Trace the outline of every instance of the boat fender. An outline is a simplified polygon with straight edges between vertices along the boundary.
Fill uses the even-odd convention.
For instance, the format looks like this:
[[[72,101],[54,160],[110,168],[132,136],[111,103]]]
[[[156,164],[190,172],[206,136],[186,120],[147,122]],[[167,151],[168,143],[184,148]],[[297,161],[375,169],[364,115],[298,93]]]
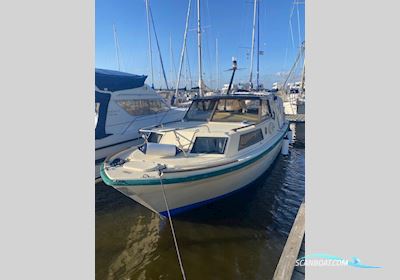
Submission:
[[[285,139],[284,137],[283,142],[281,150],[281,154],[284,155],[288,155],[289,153],[289,140],[287,136],[285,136]]]
[[[177,152],[176,146],[175,145],[167,144],[152,143],[148,143],[147,142],[145,151],[146,155],[153,156],[164,157],[175,156]]]
[[[287,137],[289,140],[289,144],[292,144],[293,142],[293,132],[290,128],[287,133]]]

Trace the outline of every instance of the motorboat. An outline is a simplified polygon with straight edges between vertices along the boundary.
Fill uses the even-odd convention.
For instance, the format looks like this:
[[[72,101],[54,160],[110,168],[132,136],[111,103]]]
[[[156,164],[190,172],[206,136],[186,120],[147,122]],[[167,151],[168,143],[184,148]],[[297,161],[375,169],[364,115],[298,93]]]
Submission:
[[[229,95],[218,95],[195,98],[181,121],[140,129],[145,141],[138,149],[127,149],[107,158],[100,169],[103,181],[125,195],[153,211],[167,216],[168,211],[173,215],[202,205],[224,197],[245,187],[262,175],[271,165],[278,155],[289,127],[285,117],[281,98],[274,94],[264,93],[263,94]]]
[[[182,119],[185,113],[186,109],[170,107],[166,101],[149,86],[145,84],[147,76],[137,75],[117,71],[101,69],[95,69],[95,179],[100,178],[100,166],[106,157],[129,147],[136,147],[144,142],[138,129],[148,126],[160,124],[162,122],[167,122],[176,121]]]

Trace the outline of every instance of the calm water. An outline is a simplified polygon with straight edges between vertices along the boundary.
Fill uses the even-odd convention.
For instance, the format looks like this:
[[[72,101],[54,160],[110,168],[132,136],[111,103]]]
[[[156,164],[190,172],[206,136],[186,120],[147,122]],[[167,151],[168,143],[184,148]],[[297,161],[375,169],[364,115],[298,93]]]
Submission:
[[[256,181],[244,190],[214,203],[177,216],[173,220],[187,278],[191,280],[200,279],[271,279],[298,209],[304,197],[304,125],[291,126],[297,130],[296,140],[289,156],[279,156],[271,168]],[[96,187],[96,279],[182,279],[167,218],[162,220],[155,214],[111,188],[99,183]]]

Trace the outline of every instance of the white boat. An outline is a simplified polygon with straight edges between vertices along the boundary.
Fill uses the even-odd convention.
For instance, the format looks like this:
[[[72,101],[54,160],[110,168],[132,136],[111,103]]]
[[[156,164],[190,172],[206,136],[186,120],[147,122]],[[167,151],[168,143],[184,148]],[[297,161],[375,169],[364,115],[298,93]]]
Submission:
[[[195,99],[182,121],[155,127],[142,129],[146,142],[138,149],[127,149],[106,159],[101,169],[101,175],[105,183],[153,211],[167,216],[167,209],[163,194],[164,188],[169,209],[172,215],[219,199],[246,186],[263,174],[271,165],[280,152],[283,140],[288,130],[288,124],[284,116],[282,100],[274,94],[248,94],[244,95],[219,95],[199,98]]]
[[[171,108],[164,99],[150,87],[144,83],[147,76],[142,76],[116,71],[100,69],[95,69],[95,100],[96,104],[95,109],[96,116],[95,117],[95,179],[100,178],[99,170],[101,164],[105,158],[113,154],[129,147],[136,146],[144,142],[139,132],[139,129],[147,126],[160,124],[160,122],[169,122],[182,119],[187,109]]]

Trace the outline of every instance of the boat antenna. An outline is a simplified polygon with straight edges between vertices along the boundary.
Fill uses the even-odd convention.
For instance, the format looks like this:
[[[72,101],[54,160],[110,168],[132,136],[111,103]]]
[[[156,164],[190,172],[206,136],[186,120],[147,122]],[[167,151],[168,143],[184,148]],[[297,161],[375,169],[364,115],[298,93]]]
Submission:
[[[252,84],[253,67],[254,53],[255,35],[256,23],[257,5],[257,0],[254,0],[254,4],[253,19],[252,36],[251,54],[251,58],[250,69],[249,82],[252,89],[253,82]]]
[[[147,23],[148,42],[148,48],[149,48],[148,52],[150,65],[151,73],[151,81],[152,87],[154,90],[154,76],[153,69],[152,50],[151,35],[150,24],[149,5],[149,0],[145,0],[146,7]]]
[[[191,8],[191,4],[192,0],[189,0],[187,11],[185,28],[183,41],[183,45],[181,50],[180,61],[179,67],[177,80],[176,84],[175,95],[175,101],[178,96],[178,92],[181,74],[182,69],[184,61],[184,58],[186,50],[186,43],[188,30],[189,20]]]
[[[159,55],[160,62],[162,70],[164,80],[166,87],[167,91],[169,89],[166,75],[162,58],[162,56],[159,43],[158,38],[156,31],[153,17],[151,7],[149,6],[148,8],[150,16],[150,17],[152,24],[154,35],[155,35],[156,43]]]
[[[234,78],[235,73],[237,69],[237,59],[234,57],[232,57],[232,68],[229,70],[232,70],[232,74],[229,85],[227,92],[227,95],[229,95],[232,85]]]
[[[120,53],[119,44],[116,28],[114,23],[113,25],[113,29],[114,39],[116,54],[116,58],[118,67],[118,71],[121,71],[120,62],[120,56],[119,51]]]
[[[202,81],[202,57],[201,38],[201,22],[200,15],[201,17],[200,8],[200,0],[197,0],[197,23],[198,51],[198,76],[199,74],[198,80],[199,92],[199,96],[203,96],[202,87],[203,82]]]

